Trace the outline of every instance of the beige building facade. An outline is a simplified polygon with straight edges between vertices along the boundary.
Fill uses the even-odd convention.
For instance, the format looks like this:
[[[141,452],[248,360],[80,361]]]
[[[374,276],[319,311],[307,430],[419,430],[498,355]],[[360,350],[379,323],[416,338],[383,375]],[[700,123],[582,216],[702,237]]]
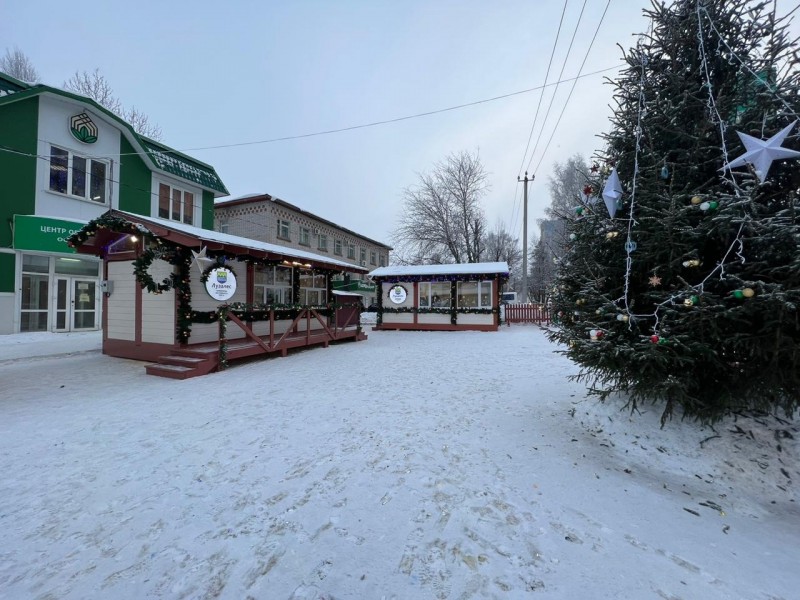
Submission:
[[[370,270],[389,265],[390,246],[371,239],[268,194],[255,194],[215,202],[215,229],[220,232],[314,253]],[[334,282],[334,289],[358,293],[363,296],[365,307],[377,303],[376,286],[362,274],[344,274]]]

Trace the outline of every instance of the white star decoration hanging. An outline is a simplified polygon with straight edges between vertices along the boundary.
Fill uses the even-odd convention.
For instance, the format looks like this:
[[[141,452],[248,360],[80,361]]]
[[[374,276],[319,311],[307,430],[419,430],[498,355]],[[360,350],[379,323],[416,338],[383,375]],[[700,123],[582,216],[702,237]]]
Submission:
[[[201,275],[205,269],[212,265],[215,261],[212,259],[206,257],[207,247],[203,247],[199,252],[192,251],[193,261],[197,266]]]
[[[614,218],[617,208],[617,201],[621,198],[623,191],[616,168],[614,168],[608,178],[604,187],[602,194],[605,204],[612,219]]]
[[[737,131],[740,138],[746,149],[744,154],[723,166],[722,170],[730,169],[748,164],[752,165],[759,180],[762,184],[765,179],[773,161],[792,158],[800,158],[800,152],[780,147],[784,140],[797,122],[797,120],[767,140],[761,140]]]

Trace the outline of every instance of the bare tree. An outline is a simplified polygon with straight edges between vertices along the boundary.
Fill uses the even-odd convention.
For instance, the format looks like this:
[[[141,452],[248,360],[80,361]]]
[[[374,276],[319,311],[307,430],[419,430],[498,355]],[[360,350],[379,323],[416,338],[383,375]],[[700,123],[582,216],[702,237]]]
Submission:
[[[507,262],[512,273],[517,273],[519,267],[522,259],[522,250],[520,246],[519,239],[514,237],[506,228],[502,221],[497,221],[495,228],[486,235],[485,246],[484,259],[490,262],[499,262],[503,261]]]
[[[34,83],[39,81],[39,75],[29,58],[18,48],[16,47],[12,50],[7,48],[4,56],[0,58],[0,71],[4,72],[14,78],[27,83]]]
[[[419,175],[419,183],[404,190],[404,211],[393,237],[394,245],[398,248],[394,257],[406,262],[418,264],[446,262],[465,263],[479,262],[483,256],[486,233],[486,219],[479,202],[488,190],[487,175],[477,154],[463,151],[449,155],[444,161],[436,164],[431,172]]]
[[[575,207],[579,205],[583,190],[589,180],[589,167],[581,154],[575,154],[563,163],[556,163],[553,168],[553,173],[549,178],[548,184],[551,201],[550,206],[544,210],[549,219],[564,218],[574,212]]]
[[[137,133],[155,140],[160,140],[162,136],[161,128],[157,125],[149,122],[149,117],[134,107],[125,108],[115,95],[108,81],[97,68],[91,73],[85,71],[76,73],[63,84],[65,88],[92,99],[130,124]]]
[[[565,220],[574,214],[575,208],[581,204],[585,188],[589,181],[589,169],[584,158],[580,154],[576,154],[563,163],[556,163],[549,179],[549,185],[551,204],[544,210],[548,218],[539,220],[540,237],[529,253],[531,267],[529,277],[530,296],[543,303],[549,295],[557,270],[557,262],[563,255],[567,242]]]

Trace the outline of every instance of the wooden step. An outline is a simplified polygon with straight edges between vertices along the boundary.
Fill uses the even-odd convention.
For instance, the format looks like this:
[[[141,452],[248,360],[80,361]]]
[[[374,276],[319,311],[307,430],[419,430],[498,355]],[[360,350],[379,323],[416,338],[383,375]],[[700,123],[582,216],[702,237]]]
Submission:
[[[158,357],[158,364],[180,366],[192,368],[199,366],[205,363],[209,360],[208,357],[185,356],[181,355],[167,355]]]
[[[144,366],[147,374],[182,380],[192,377],[202,375],[203,373],[192,367],[188,367],[177,365],[157,363]]]

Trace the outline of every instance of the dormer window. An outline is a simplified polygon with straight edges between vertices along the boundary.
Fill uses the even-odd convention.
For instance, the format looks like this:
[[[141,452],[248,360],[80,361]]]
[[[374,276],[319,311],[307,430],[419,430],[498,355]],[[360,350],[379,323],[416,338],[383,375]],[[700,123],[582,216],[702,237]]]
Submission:
[[[158,217],[166,219],[181,222],[186,224],[193,225],[194,216],[194,202],[195,194],[160,182],[159,187],[159,196]]]

